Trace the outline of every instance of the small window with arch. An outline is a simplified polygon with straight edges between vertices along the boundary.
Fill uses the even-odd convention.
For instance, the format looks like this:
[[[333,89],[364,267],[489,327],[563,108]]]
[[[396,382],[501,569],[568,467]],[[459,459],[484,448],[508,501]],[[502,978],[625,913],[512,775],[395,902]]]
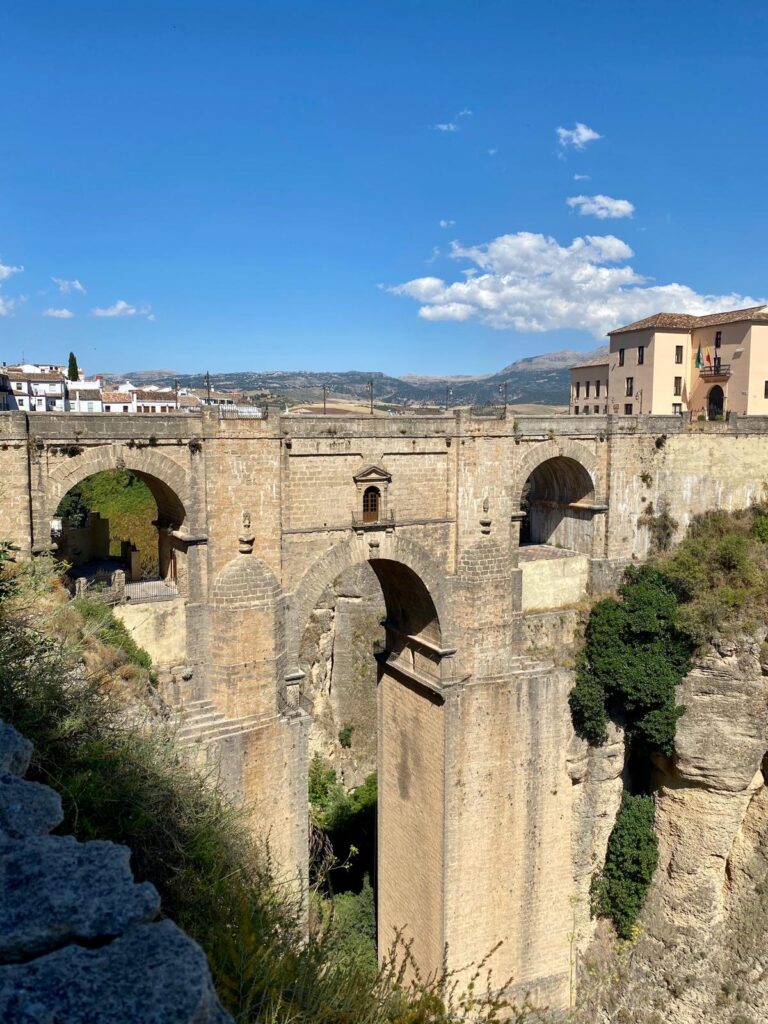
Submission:
[[[380,512],[381,494],[379,489],[374,486],[370,486],[364,491],[363,498],[363,522],[368,522],[370,523],[379,521]]]

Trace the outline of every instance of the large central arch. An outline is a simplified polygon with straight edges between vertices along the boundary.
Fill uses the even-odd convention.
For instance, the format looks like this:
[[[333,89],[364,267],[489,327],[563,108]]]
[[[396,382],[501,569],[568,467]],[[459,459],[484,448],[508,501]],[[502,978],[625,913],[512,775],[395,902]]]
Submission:
[[[454,650],[446,641],[449,604],[446,580],[422,547],[383,530],[363,532],[331,549],[306,572],[289,603],[289,649],[296,654],[298,670],[298,638],[322,594],[341,574],[362,561],[368,562],[379,581],[385,607],[385,649],[377,657],[377,736],[378,740],[377,883],[378,934],[379,952],[384,956],[400,931],[411,941],[414,960],[425,974],[440,969],[444,951],[445,908],[442,884],[445,824],[445,684],[453,678],[452,657]]]

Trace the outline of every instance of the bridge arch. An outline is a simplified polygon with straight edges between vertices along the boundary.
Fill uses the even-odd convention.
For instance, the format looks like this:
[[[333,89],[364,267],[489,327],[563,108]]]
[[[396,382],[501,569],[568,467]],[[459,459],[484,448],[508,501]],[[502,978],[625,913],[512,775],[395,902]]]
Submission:
[[[602,507],[600,476],[596,456],[583,445],[569,440],[539,444],[525,456],[518,467],[513,488],[513,497],[519,502],[520,544],[542,544],[571,549],[581,553],[591,554],[593,545],[593,518],[595,511]]]
[[[160,517],[176,530],[187,524],[190,499],[190,486],[188,474],[175,460],[151,447],[131,447],[123,445],[106,445],[88,448],[76,455],[62,455],[60,464],[49,469],[42,499],[37,511],[35,535],[38,542],[45,542],[50,531],[50,522],[61,500],[72,488],[85,479],[98,473],[118,469],[129,469],[147,484],[157,504]]]
[[[297,667],[301,637],[312,612],[326,589],[346,570],[362,562],[369,562],[381,584],[388,616],[393,626],[412,636],[416,631],[428,642],[438,646],[451,647],[447,585],[446,578],[427,551],[416,542],[378,531],[374,533],[361,533],[346,541],[335,545],[312,564],[302,577],[288,601],[287,632],[289,663]]]

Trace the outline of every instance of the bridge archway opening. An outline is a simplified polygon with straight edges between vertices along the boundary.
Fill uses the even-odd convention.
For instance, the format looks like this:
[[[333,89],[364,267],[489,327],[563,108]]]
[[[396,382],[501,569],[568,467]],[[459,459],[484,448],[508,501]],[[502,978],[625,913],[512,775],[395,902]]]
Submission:
[[[51,538],[55,546],[55,556],[71,565],[70,576],[94,579],[102,588],[108,580],[114,580],[114,571],[123,570],[127,583],[145,587],[148,581],[166,581],[176,591],[185,576],[183,545],[172,535],[185,523],[186,513],[182,500],[167,483],[148,473],[131,469],[113,469],[90,474],[69,489],[59,502],[51,520]],[[135,598],[143,596],[137,591]]]
[[[591,553],[592,531],[591,507],[595,500],[595,488],[592,478],[586,468],[575,459],[564,456],[557,456],[541,462],[529,475],[523,488],[520,504],[524,516],[521,522],[520,545],[543,545],[567,549],[583,553]]]
[[[420,576],[405,563],[377,557],[345,568],[327,587],[312,612],[301,642],[299,661],[305,675],[305,692],[313,701],[313,719],[310,734],[310,874],[326,900],[350,892],[371,929],[388,924],[379,918],[379,849],[398,847],[398,809],[391,798],[393,789],[413,784],[387,767],[396,763],[402,776],[410,772],[393,736],[420,711],[414,706],[423,700],[432,714],[434,697],[425,698],[420,684],[411,681],[439,675],[440,622],[433,598]],[[401,725],[385,709],[385,704],[400,687],[404,692]],[[395,878],[407,904],[412,875],[405,869]],[[407,847],[419,847],[419,837],[411,834]],[[413,768],[424,764],[416,748]],[[417,794],[410,795],[410,808],[417,805]],[[331,848],[337,867],[329,869]],[[390,891],[394,872],[388,871]],[[373,942],[369,953],[376,956]]]

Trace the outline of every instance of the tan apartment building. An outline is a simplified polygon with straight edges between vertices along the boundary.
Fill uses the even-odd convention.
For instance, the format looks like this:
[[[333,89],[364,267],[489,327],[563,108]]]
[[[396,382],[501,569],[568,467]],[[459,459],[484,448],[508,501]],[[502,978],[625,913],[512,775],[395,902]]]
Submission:
[[[608,376],[609,364],[607,356],[589,361],[571,368],[571,382],[569,406],[569,413],[577,415],[582,414],[604,414],[608,412]]]
[[[594,402],[584,394],[585,381],[599,373],[607,373],[607,412],[620,415],[654,414],[658,415],[687,414],[697,418],[717,419],[732,413],[740,415],[768,415],[768,305],[700,316],[674,313],[660,313],[612,331],[607,360],[572,368],[569,412],[594,412]]]

